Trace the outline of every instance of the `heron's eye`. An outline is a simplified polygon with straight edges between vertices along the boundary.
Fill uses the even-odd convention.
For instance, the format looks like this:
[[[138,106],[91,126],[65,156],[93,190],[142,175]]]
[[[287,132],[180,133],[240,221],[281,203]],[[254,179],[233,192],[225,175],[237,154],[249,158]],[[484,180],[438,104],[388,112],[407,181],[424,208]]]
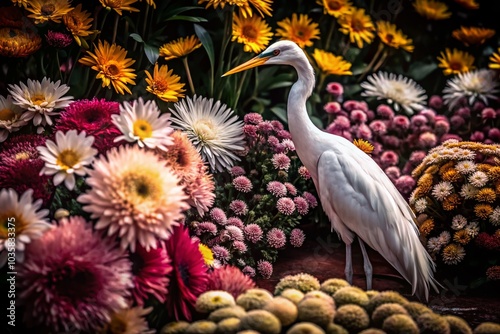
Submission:
[[[278,49],[277,49],[273,51],[273,55],[276,56],[278,56],[280,54],[280,50]]]

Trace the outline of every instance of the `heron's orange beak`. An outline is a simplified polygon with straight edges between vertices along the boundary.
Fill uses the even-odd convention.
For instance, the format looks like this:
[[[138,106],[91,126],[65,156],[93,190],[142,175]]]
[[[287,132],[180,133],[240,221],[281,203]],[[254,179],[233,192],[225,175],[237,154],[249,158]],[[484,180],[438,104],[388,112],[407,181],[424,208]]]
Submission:
[[[222,77],[230,75],[246,70],[265,64],[265,62],[271,57],[267,56],[263,56],[265,57],[259,56],[257,56],[240,65],[230,70],[224,74],[223,73]]]

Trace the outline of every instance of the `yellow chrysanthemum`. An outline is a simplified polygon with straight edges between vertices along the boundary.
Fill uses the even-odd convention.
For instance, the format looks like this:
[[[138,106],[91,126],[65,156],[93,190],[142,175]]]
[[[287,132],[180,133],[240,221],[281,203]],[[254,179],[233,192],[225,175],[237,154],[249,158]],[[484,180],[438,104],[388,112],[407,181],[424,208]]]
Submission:
[[[240,11],[240,14],[245,18],[253,16],[252,6],[263,18],[264,15],[271,16],[272,7],[271,9],[272,0],[199,0],[198,3],[199,4],[207,3],[206,8],[212,7],[216,10],[219,6],[222,10],[226,5],[239,7]]]
[[[290,40],[298,44],[302,48],[308,47],[313,45],[313,39],[320,39],[320,32],[318,23],[312,22],[312,19],[305,14],[300,14],[299,18],[294,12],[291,19],[287,18],[277,23],[280,28],[277,29],[276,35],[280,37],[283,40]]]
[[[339,31],[349,36],[351,43],[356,43],[359,48],[363,48],[363,41],[369,44],[373,41],[375,28],[371,19],[370,16],[365,14],[365,10],[361,8],[360,9],[354,8],[346,15],[340,17],[338,21],[340,25]]]
[[[462,178],[461,174],[455,169],[454,168],[450,168],[442,174],[442,180],[444,181],[453,182],[457,182],[461,180]]]
[[[460,245],[451,243],[453,244],[451,244],[447,245],[443,250],[442,254],[443,258],[443,262],[448,265],[453,265],[457,264],[462,261],[465,256],[465,252],[464,248]]]
[[[478,218],[487,219],[492,212],[493,212],[493,208],[488,204],[476,204],[474,207],[474,212]]]
[[[366,140],[362,139],[355,139],[353,142],[354,145],[367,154],[371,154],[373,152],[374,148],[374,147],[371,143]]]
[[[212,250],[207,246],[201,243],[199,243],[199,250],[206,265],[209,267],[213,266],[215,261],[214,260],[214,256]]]
[[[377,21],[377,34],[382,42],[387,45],[393,48],[397,49],[401,48],[411,53],[414,49],[414,46],[412,44],[413,41],[403,34],[401,30],[397,29],[396,25],[391,23],[387,21]]]
[[[445,211],[449,211],[453,210],[461,203],[461,199],[459,195],[455,193],[453,193],[445,198],[442,203],[442,206]]]
[[[62,17],[66,14],[72,10],[68,0],[32,0],[29,4],[31,5],[26,8],[31,14],[27,16],[34,19],[35,24],[43,23],[48,21],[52,21],[58,23],[60,22]]]
[[[321,71],[327,74],[334,75],[352,75],[352,72],[350,70],[352,64],[346,61],[340,56],[336,56],[332,53],[319,49],[315,49],[313,55],[312,55],[318,66]]]
[[[476,200],[480,202],[484,202],[493,203],[496,199],[496,194],[494,190],[490,188],[484,188],[480,190],[479,190],[477,194],[476,195]]]
[[[429,0],[417,0],[413,5],[416,11],[422,16],[428,19],[433,20],[441,20],[449,18],[452,14],[448,11],[448,7],[446,4],[439,1]]]
[[[194,35],[184,38],[180,38],[171,42],[165,44],[160,47],[159,51],[159,55],[167,60],[171,60],[171,59],[183,57],[187,55],[193,51],[197,49],[202,45],[198,38]]]
[[[494,53],[490,56],[489,61],[490,59],[489,68],[494,69],[500,69],[500,48],[498,48],[496,53]]]
[[[120,94],[131,93],[130,89],[127,86],[127,84],[135,85],[135,78],[134,69],[129,67],[136,62],[130,58],[126,58],[127,54],[127,51],[121,47],[114,44],[110,45],[106,40],[103,44],[101,40],[96,48],[94,44],[95,54],[87,50],[87,56],[81,58],[79,62],[90,67],[94,70],[98,72],[96,78],[102,80],[102,86],[105,87],[112,85],[116,92]]]
[[[468,232],[464,229],[463,229],[454,233],[453,240],[454,241],[458,243],[458,244],[465,245],[469,243],[471,239],[471,237]]]
[[[474,57],[466,52],[455,49],[452,51],[447,48],[444,53],[441,51],[441,56],[437,58],[439,62],[438,66],[444,69],[443,72],[446,75],[457,74],[467,72],[475,68],[473,65],[474,61]]]
[[[241,15],[234,14],[233,17],[232,40],[245,45],[243,48],[245,52],[250,52],[259,53],[268,45],[273,35],[271,29],[265,21],[258,16],[246,17],[246,18]]]
[[[337,18],[348,13],[351,10],[352,6],[351,2],[348,0],[316,0],[316,3],[324,7],[324,14],[328,14]]]
[[[456,3],[465,8],[471,10],[479,9],[479,4],[475,1],[477,0],[455,0]]]
[[[42,40],[39,35],[32,32],[20,30],[20,29],[4,27],[5,28],[0,28],[0,56],[13,57],[19,58],[22,57],[26,57],[32,54],[38,50],[41,46]]]
[[[147,71],[145,71],[147,77],[145,80],[148,85],[146,89],[149,92],[157,96],[162,100],[168,102],[177,102],[179,98],[183,98],[184,96],[185,89],[182,88],[186,85],[183,83],[179,83],[180,79],[178,75],[173,75],[173,70],[169,70],[167,65],[158,66],[157,62],[154,67],[153,76]]]
[[[427,237],[434,228],[435,226],[433,219],[429,218],[422,222],[422,223],[419,227],[419,231],[420,233],[424,238]]]
[[[500,166],[490,166],[490,167],[486,172],[490,180],[496,180],[500,178]]]
[[[99,0],[103,7],[107,9],[108,10],[113,10],[120,15],[122,15],[122,11],[139,12],[139,9],[132,7],[131,5],[138,1],[136,0]]]
[[[476,27],[463,27],[463,26],[459,28],[461,29],[457,29],[452,32],[452,36],[467,46],[476,45],[480,45],[484,43],[488,39],[495,35],[495,30],[490,29],[486,28]]]
[[[81,37],[85,37],[90,35],[94,31],[88,30],[91,28],[93,19],[90,13],[82,9],[82,4],[78,4],[74,9],[67,14],[62,17],[64,23],[67,29],[67,30],[71,32],[77,44],[81,46]]]

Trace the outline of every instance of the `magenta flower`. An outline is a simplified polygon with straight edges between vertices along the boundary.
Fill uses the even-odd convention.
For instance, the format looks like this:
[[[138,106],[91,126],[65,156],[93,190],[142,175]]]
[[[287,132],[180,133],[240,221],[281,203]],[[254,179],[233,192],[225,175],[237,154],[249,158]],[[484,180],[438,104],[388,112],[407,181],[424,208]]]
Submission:
[[[228,262],[231,258],[231,255],[229,251],[226,247],[218,245],[214,245],[211,249],[215,258],[224,263]]]
[[[247,239],[248,240],[253,243],[256,243],[262,239],[263,233],[263,232],[260,226],[256,224],[252,223],[253,224],[248,224],[244,229],[244,234]]]
[[[378,116],[384,119],[392,119],[394,116],[394,112],[391,107],[387,105],[382,104],[377,107],[376,112]]]
[[[252,182],[245,176],[239,176],[233,179],[232,183],[236,190],[245,193],[247,193],[251,191],[253,187]]]
[[[401,130],[406,130],[408,129],[410,125],[410,121],[408,118],[408,117],[401,115],[396,115],[392,120],[392,124],[394,128]]]
[[[402,193],[402,194],[407,195],[413,190],[416,184],[415,180],[409,175],[403,175],[397,179],[395,183],[396,188]]]
[[[250,289],[255,288],[255,282],[246,275],[238,268],[230,265],[226,265],[219,268],[214,269],[209,275],[208,290],[220,290],[225,291],[233,295],[234,298],[236,298],[241,294]]]
[[[359,138],[363,139],[368,140],[372,138],[372,134],[371,129],[367,125],[363,123],[358,125],[356,131],[356,137]]]
[[[396,178],[397,179],[401,176],[401,172],[398,166],[388,166],[384,171],[391,181],[395,182]]]
[[[304,197],[298,196],[293,199],[294,202],[297,210],[299,214],[304,215],[305,215],[308,213],[309,209],[309,205],[307,201]]]
[[[324,109],[326,113],[331,114],[337,114],[342,110],[341,105],[337,102],[329,102],[324,105]]]
[[[425,116],[421,114],[417,114],[417,115],[412,116],[410,120],[410,124],[412,127],[419,128],[423,126],[428,124],[428,120]]]
[[[235,241],[243,241],[244,237],[243,232],[239,227],[233,225],[229,225],[225,227],[225,228],[229,236],[230,240]]]
[[[245,174],[247,174],[246,173],[243,167],[237,166],[235,166],[230,169],[230,175],[234,177],[241,176]]]
[[[264,121],[261,115],[257,113],[249,113],[244,116],[244,123],[248,124],[252,124],[256,125]]]
[[[435,134],[431,132],[425,132],[421,134],[420,135],[418,139],[418,146],[424,148],[429,148],[434,147],[437,143],[437,138]]]
[[[305,240],[305,233],[300,229],[296,228],[292,230],[290,236],[290,242],[293,247],[301,247],[303,244]]]
[[[233,242],[233,244],[234,249],[235,249],[240,253],[244,253],[248,250],[247,245],[242,241],[237,241],[239,240]]]
[[[342,97],[344,90],[342,84],[341,84],[337,82],[330,82],[332,83],[328,83],[326,87],[326,91],[331,94],[332,94],[335,99],[338,99]]]
[[[284,184],[286,188],[287,191],[293,196],[297,195],[297,188],[292,184],[288,182],[285,182]]]
[[[294,201],[290,198],[286,197],[281,197],[283,198],[279,198],[276,204],[276,208],[277,208],[279,212],[285,215],[291,215],[295,210],[295,205]]]
[[[242,215],[246,215],[248,212],[248,208],[245,202],[241,200],[234,200],[230,203],[229,207],[234,213],[235,214],[239,216]]]
[[[387,127],[385,123],[383,121],[379,120],[374,120],[369,124],[369,128],[377,135],[381,136],[387,133]]]
[[[46,40],[49,45],[56,48],[64,48],[71,44],[73,40],[72,36],[71,35],[60,32],[49,30],[46,35]]]
[[[242,270],[242,273],[249,277],[255,277],[256,273],[255,269],[249,266],[245,266]]]
[[[227,218],[225,213],[222,209],[218,208],[212,208],[210,211],[210,216],[215,222],[219,224],[224,225],[227,223]]]
[[[240,218],[236,217],[229,217],[227,220],[227,225],[232,225],[237,227],[241,229],[244,227],[244,224]]]
[[[257,269],[260,275],[267,279],[271,277],[273,272],[273,268],[272,264],[268,261],[263,260],[259,260],[257,264]]]
[[[287,190],[286,186],[282,183],[278,181],[270,181],[267,185],[266,189],[275,196],[277,197],[281,197],[286,196],[287,192]]]
[[[350,118],[353,122],[360,123],[365,123],[367,120],[367,115],[364,111],[357,109],[355,109],[351,111]]]
[[[252,139],[256,138],[257,136],[257,126],[249,124],[245,124],[243,127],[243,132],[245,135],[246,136]]]
[[[386,150],[388,151],[383,152],[380,158],[381,165],[385,167],[390,166],[397,165],[399,161],[399,156],[395,152],[391,150]]]
[[[496,117],[496,112],[493,108],[489,108],[489,107],[482,110],[481,115],[482,119],[486,120],[491,119],[495,119]]]
[[[310,173],[309,172],[305,166],[301,166],[298,168],[298,172],[300,176],[306,180],[310,179],[311,177]]]
[[[286,236],[284,232],[280,229],[276,228],[272,228],[267,234],[266,236],[268,244],[270,247],[279,249],[280,248],[284,247],[286,243]]]
[[[306,192],[303,192],[303,196],[306,200],[311,208],[315,208],[318,204],[316,197],[312,194],[308,192],[304,191]]]
[[[429,107],[433,109],[438,110],[442,108],[443,106],[443,99],[440,97],[442,96],[434,95],[430,97],[429,102]]]
[[[204,233],[208,233],[214,235],[217,233],[217,227],[214,223],[210,222],[202,222],[198,224],[197,225],[196,230],[196,234],[199,236]]]
[[[257,126],[258,130],[266,134],[267,134],[274,130],[274,128],[270,121],[261,121]]]
[[[282,153],[278,153],[274,154],[271,160],[272,164],[273,164],[274,168],[287,171],[289,169],[290,165],[290,159],[286,154]]]

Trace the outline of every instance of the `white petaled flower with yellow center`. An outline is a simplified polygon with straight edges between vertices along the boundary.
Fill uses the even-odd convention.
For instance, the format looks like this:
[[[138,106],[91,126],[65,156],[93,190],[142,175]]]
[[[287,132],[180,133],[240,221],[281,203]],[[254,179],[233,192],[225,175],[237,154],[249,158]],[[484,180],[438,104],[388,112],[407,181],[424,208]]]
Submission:
[[[41,82],[29,79],[26,84],[22,83],[18,86],[13,84],[9,85],[8,91],[12,96],[14,104],[26,110],[26,119],[29,120],[33,119],[33,124],[36,126],[52,125],[51,117],[58,114],[57,110],[67,107],[72,101],[73,96],[63,96],[69,91],[70,87],[64,84],[61,85],[61,81],[52,82],[49,78],[44,77]],[[43,130],[39,128],[39,133]]]
[[[140,147],[158,148],[167,152],[169,146],[173,144],[173,140],[170,135],[174,132],[170,122],[170,114],[166,114],[160,115],[160,111],[157,105],[154,101],[150,101],[144,102],[142,98],[131,102],[124,102],[120,107],[120,114],[116,115],[112,115],[112,123],[124,134],[114,139],[115,142],[122,140],[129,142],[137,142]]]
[[[59,130],[55,135],[56,142],[47,139],[45,146],[36,147],[40,153],[41,159],[45,161],[45,165],[40,172],[40,175],[54,175],[53,181],[56,186],[60,184],[64,181],[65,186],[70,190],[73,190],[76,182],[75,175],[83,176],[87,174],[87,169],[85,166],[91,164],[95,155],[97,154],[97,150],[91,147],[94,141],[94,136],[87,137],[84,131],[78,134],[76,130],[70,130],[65,134]]]
[[[48,210],[40,210],[42,203],[41,199],[34,201],[32,197],[33,190],[29,189],[23,193],[21,197],[18,196],[17,192],[12,189],[2,189],[0,192],[0,268],[7,264],[7,252],[15,251],[16,262],[24,262],[24,255],[25,245],[38,238],[47,230],[51,227],[46,218],[48,214]],[[12,237],[15,241],[12,244]],[[8,271],[13,271],[11,267]]]
[[[214,102],[214,100],[195,96],[192,99],[187,97],[174,105],[175,109],[170,109],[173,115],[172,117],[173,127],[181,130],[185,132],[204,160],[208,162],[212,170],[220,172],[230,169],[234,164],[234,160],[240,160],[235,152],[244,150],[244,145],[243,124],[229,107],[219,101]]]
[[[29,120],[29,116],[27,113],[23,113],[21,108],[13,103],[12,96],[8,95],[7,98],[0,95],[0,143],[6,140],[9,134],[13,132],[17,131],[23,126],[27,124]]]

